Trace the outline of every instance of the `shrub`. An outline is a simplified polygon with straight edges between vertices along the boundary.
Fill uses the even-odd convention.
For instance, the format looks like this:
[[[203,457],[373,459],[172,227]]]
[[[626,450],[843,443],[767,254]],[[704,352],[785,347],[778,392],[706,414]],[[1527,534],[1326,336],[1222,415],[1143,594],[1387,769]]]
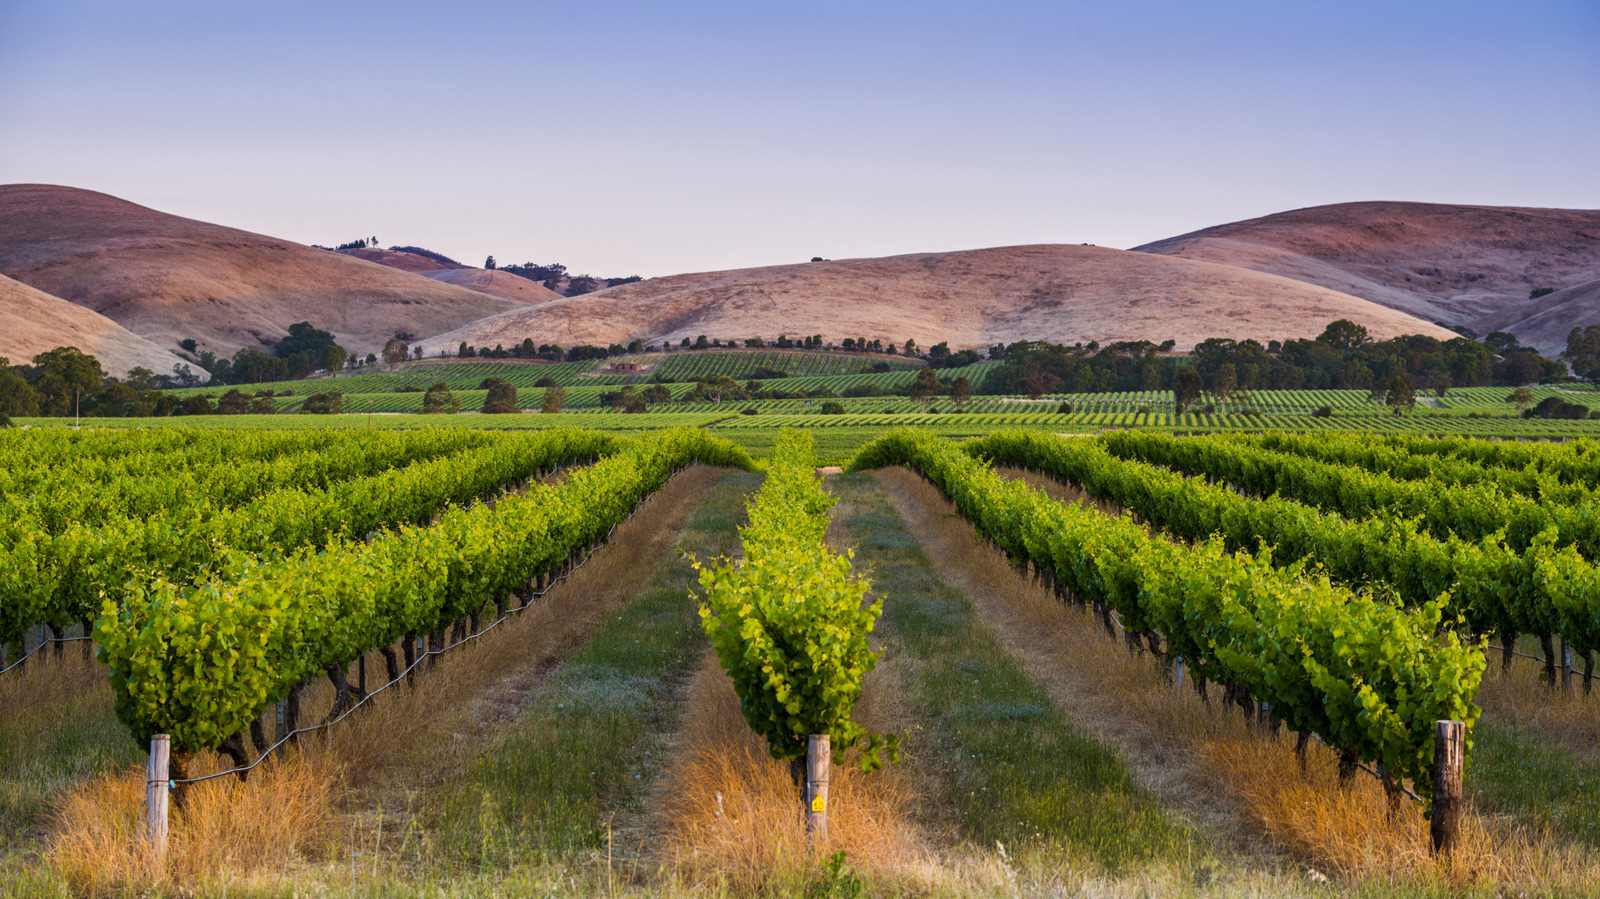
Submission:
[[[840,415],[845,414],[845,409],[842,404],[833,400],[823,402],[820,408],[820,414],[827,415]]]

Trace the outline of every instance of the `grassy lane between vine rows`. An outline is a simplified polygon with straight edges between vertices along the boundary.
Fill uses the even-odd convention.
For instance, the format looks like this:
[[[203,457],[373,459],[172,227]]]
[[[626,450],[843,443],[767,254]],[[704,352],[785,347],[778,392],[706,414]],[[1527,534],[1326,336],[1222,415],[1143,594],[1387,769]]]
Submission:
[[[952,854],[989,853],[1009,889],[1050,892],[1094,889],[1115,884],[1181,888],[1209,880],[1217,862],[1190,823],[1162,808],[1153,793],[1138,784],[1116,749],[1084,730],[1027,672],[976,611],[969,594],[947,582],[920,543],[921,524],[901,518],[880,481],[871,475],[840,475],[829,483],[841,500],[834,512],[837,540],[856,547],[856,565],[867,571],[886,608],[879,627],[886,644],[886,659],[897,667],[906,692],[907,715],[919,724],[906,740],[911,772],[932,794],[918,797],[923,823]]]
[[[1247,729],[1238,713],[1209,714],[1191,692],[1179,698],[1151,659],[1129,656],[1094,623],[1012,572],[1000,553],[981,546],[968,556],[990,556],[991,580],[1037,637],[1044,666],[1056,668],[1071,687],[1069,704],[1103,734],[1128,749],[1147,778],[1171,785],[1162,795],[1186,808],[1208,807],[1239,844],[1293,860],[1312,879],[1333,875],[1349,893],[1436,895],[1508,889],[1583,895],[1600,879],[1600,858],[1587,831],[1589,801],[1572,757],[1554,763],[1549,747],[1523,727],[1515,738],[1494,720],[1497,713],[1542,716],[1544,733],[1585,733],[1593,722],[1572,710],[1579,699],[1563,700],[1530,687],[1534,662],[1505,679],[1492,669],[1479,698],[1487,710],[1475,734],[1476,747],[1466,789],[1484,811],[1470,806],[1464,823],[1464,843],[1453,866],[1436,865],[1429,856],[1427,824],[1408,802],[1391,818],[1377,781],[1364,775],[1340,786],[1331,752],[1316,745],[1308,748],[1308,769],[1303,774],[1292,752],[1292,734],[1269,739]],[[1000,474],[1022,480],[1057,499],[1116,515],[1122,511],[1073,487],[1034,473],[1005,468]],[[901,492],[928,509],[942,509],[965,535],[972,532],[934,488],[907,471],[893,469],[880,475],[901,482]],[[1564,784],[1577,788],[1571,798],[1545,793]],[[1546,711],[1529,712],[1536,691]],[[969,539],[962,535],[944,541],[952,547]],[[984,560],[973,557],[970,566],[981,570]]]
[[[136,839],[144,789],[136,769],[79,784],[55,798],[57,825],[47,840],[0,861],[0,883],[15,895],[144,892],[255,895],[512,895],[588,893],[604,886],[604,868],[593,864],[596,836],[630,779],[639,729],[612,719],[557,717],[586,732],[549,733],[560,752],[515,744],[519,735],[535,734],[551,713],[575,707],[566,692],[602,703],[622,681],[582,692],[582,677],[610,658],[657,650],[660,581],[687,567],[675,556],[680,544],[697,547],[707,533],[731,533],[751,476],[695,465],[671,480],[584,565],[523,612],[419,674],[415,689],[397,685],[356,716],[267,764],[242,784],[229,776],[192,788],[175,820],[167,865],[154,867]],[[497,777],[497,762],[518,754],[543,757],[566,773],[582,768],[583,784]],[[332,689],[323,684],[307,693],[302,714],[313,722],[332,704]],[[521,805],[497,816],[479,788],[499,789]],[[664,630],[695,635],[697,628],[679,589],[678,623]],[[222,758],[200,758],[196,769],[222,768]],[[384,670],[380,656],[368,656],[369,675]],[[510,854],[503,851],[514,833],[527,839]],[[683,665],[691,668],[702,646],[695,644]],[[654,696],[636,714],[655,714]]]
[[[1485,811],[1512,816],[1535,830],[1600,851],[1600,693],[1582,695],[1580,670],[1572,696],[1542,680],[1542,661],[1515,657],[1509,672],[1501,669],[1501,653],[1493,647],[1487,652],[1489,664],[1477,700],[1484,711],[1474,732],[1474,759],[1464,786]],[[1041,474],[1008,468],[999,470],[1002,475],[1020,479],[1058,499],[1083,504],[1114,516],[1124,511],[1114,504],[1097,500],[1074,485],[1067,485]],[[1518,651],[1536,655],[1542,653],[1536,637],[1523,637]]]

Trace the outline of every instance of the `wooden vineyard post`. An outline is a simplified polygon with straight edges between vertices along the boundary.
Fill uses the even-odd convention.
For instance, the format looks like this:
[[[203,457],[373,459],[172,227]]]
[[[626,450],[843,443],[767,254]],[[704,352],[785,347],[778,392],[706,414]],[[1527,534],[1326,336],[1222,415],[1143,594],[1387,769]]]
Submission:
[[[168,838],[170,739],[167,734],[157,734],[152,738],[147,770],[146,801],[146,831],[149,842],[158,859],[165,855]]]
[[[1562,637],[1560,644],[1562,662],[1561,677],[1563,692],[1569,695],[1573,693],[1573,671],[1571,650],[1565,637]]]
[[[1176,657],[1173,662],[1172,667],[1172,674],[1175,693],[1181,697],[1186,670],[1186,663],[1182,657]]]
[[[827,841],[827,808],[831,760],[830,735],[809,735],[806,763],[806,781],[804,795],[806,810],[806,829],[809,836],[814,845],[825,845]]]
[[[1433,768],[1433,805],[1431,817],[1432,846],[1434,853],[1447,855],[1453,852],[1459,837],[1464,771],[1464,723],[1459,721],[1441,720],[1436,722],[1435,753]]]

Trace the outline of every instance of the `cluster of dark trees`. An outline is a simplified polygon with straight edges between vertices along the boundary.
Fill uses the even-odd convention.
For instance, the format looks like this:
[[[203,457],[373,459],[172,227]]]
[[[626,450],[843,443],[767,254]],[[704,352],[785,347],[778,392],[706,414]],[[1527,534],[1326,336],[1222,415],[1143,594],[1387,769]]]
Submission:
[[[570,296],[578,296],[608,287],[643,281],[642,277],[637,275],[617,278],[600,278],[588,275],[570,275],[566,267],[559,263],[547,265],[526,262],[520,265],[498,266],[494,257],[488,256],[484,265],[485,269],[503,271],[541,283],[548,289]]]
[[[144,367],[136,367],[124,378],[108,377],[96,358],[73,347],[59,347],[35,356],[31,364],[11,365],[9,360],[0,356],[0,421],[26,416],[145,417],[220,414],[271,414],[278,411],[275,395],[269,390],[248,394],[235,388],[214,399],[211,395],[196,395],[180,398],[164,392],[163,379]]]
[[[269,354],[256,347],[243,347],[231,357],[219,357],[209,350],[200,350],[192,337],[179,342],[179,347],[196,360],[197,364],[211,375],[212,384],[250,384],[300,379],[318,371],[336,372],[345,367],[353,369],[378,362],[376,354],[359,357],[338,344],[331,333],[316,328],[307,321],[290,325],[287,335],[271,347]],[[160,385],[166,388],[195,386],[200,382],[182,365]]]
[[[1187,357],[1165,355],[1174,342],[1157,345],[1147,341],[1067,346],[1027,340],[991,349],[990,356],[1003,361],[985,380],[981,391],[987,394],[1025,393],[1036,397],[1042,394],[1176,389],[1180,378],[1197,377],[1200,389],[1210,392],[1311,389],[1370,389],[1391,384],[1397,376],[1422,389],[1445,391],[1452,387],[1509,385],[1570,380],[1564,365],[1517,344],[1516,338],[1498,331],[1480,342],[1463,337],[1442,341],[1420,334],[1373,342],[1365,328],[1347,320],[1334,321],[1314,340],[1271,341],[1265,346],[1255,340],[1206,339]]]

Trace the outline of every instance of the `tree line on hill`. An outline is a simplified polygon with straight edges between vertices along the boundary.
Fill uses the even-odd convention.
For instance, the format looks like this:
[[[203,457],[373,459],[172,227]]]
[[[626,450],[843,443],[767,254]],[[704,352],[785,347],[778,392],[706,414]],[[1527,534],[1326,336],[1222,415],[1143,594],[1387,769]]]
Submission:
[[[1185,393],[1196,384],[1206,392],[1321,389],[1370,389],[1403,377],[1416,388],[1444,393],[1453,387],[1506,386],[1574,380],[1562,362],[1545,358],[1504,332],[1493,333],[1482,342],[1460,337],[1444,341],[1417,334],[1375,342],[1364,327],[1344,319],[1331,323],[1317,338],[1267,342],[1210,337],[1186,355],[1168,355],[1172,342],[1158,346],[1148,341],[1066,346],[1039,341],[1022,341],[991,349],[990,357],[1002,361],[985,380],[982,391],[989,394],[1025,393],[1036,398],[1042,394],[1174,390]],[[1593,328],[1594,343],[1600,346],[1600,328]],[[1569,341],[1569,356],[1581,348]]]

